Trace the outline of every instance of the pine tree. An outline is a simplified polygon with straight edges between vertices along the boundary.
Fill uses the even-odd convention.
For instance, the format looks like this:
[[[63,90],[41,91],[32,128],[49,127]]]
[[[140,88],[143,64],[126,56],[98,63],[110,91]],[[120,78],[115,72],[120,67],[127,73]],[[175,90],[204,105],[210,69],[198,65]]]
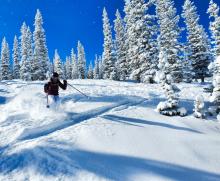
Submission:
[[[104,63],[103,70],[103,78],[106,79],[110,79],[114,77],[114,75],[111,75],[115,73],[115,64],[113,48],[113,43],[112,36],[111,27],[108,16],[106,9],[104,7],[103,14],[103,26],[104,40],[103,49],[104,47],[103,56],[103,65]]]
[[[29,27],[27,27],[27,33],[26,31],[27,35],[26,45],[27,49],[27,60],[29,63],[31,68],[30,73],[31,71],[31,79],[33,80],[34,73],[33,66],[34,63],[33,58],[33,54],[32,43],[33,45],[32,40],[32,35],[31,31]]]
[[[4,80],[9,80],[10,78],[10,53],[8,44],[5,37],[4,37],[2,41],[1,52],[1,79]]]
[[[207,13],[209,13],[209,18],[214,20],[210,22],[210,30],[212,34],[212,36],[213,42],[212,42],[214,46],[214,54],[216,57],[220,56],[220,19],[219,10],[219,6],[211,0],[209,4],[209,7]]]
[[[117,9],[116,14],[116,18],[114,22],[115,23],[114,28],[116,35],[115,34],[116,42],[116,51],[117,67],[119,80],[125,80],[127,76],[128,72],[127,64],[126,59],[126,46],[125,42],[126,38],[125,29],[123,20],[119,11]]]
[[[220,120],[220,90],[219,92],[220,88],[220,21],[219,10],[219,6],[211,0],[209,6],[208,11],[210,19],[212,19],[214,20],[210,22],[210,30],[212,34],[212,38],[213,42],[212,43],[214,46],[214,50],[213,52],[215,57],[215,61],[211,64],[211,70],[213,74],[213,85],[214,87],[212,95],[210,101],[213,102],[214,106],[212,106],[209,108],[209,112],[214,115],[217,113],[218,113],[217,119]]]
[[[15,79],[19,79],[20,77],[20,72],[19,74],[20,70],[20,66],[19,62],[20,64],[19,49],[19,45],[18,41],[17,36],[14,37],[13,50],[13,78]]]
[[[132,17],[132,4],[130,0],[129,1],[125,0],[125,5],[124,9],[125,15],[124,19],[125,25],[126,41],[125,39],[126,55],[126,61],[128,65],[127,68],[128,66],[128,75],[130,75],[132,71],[132,67],[130,65],[130,61],[131,63],[129,55],[130,48],[131,38],[132,37],[128,38],[129,37],[128,33],[129,27],[131,27],[134,22],[134,19]]]
[[[160,33],[158,38],[159,44],[160,49],[164,50],[167,57],[167,60],[170,66],[169,65],[169,70],[171,73],[172,78],[173,76],[173,82],[178,82],[182,81],[182,70],[180,57],[181,53],[181,47],[179,41],[181,29],[179,27],[179,17],[177,14],[176,7],[175,9],[173,0],[156,0],[156,13],[158,17],[158,22],[160,29]]]
[[[48,65],[49,68],[46,75],[47,80],[48,79],[50,79],[54,71],[54,66],[53,62],[50,62],[49,60]]]
[[[218,117],[220,118],[219,116],[220,116],[220,89],[220,56],[218,56],[214,62],[215,74],[214,72],[213,79],[213,85],[214,87],[213,92],[211,96],[210,101],[215,105],[211,107],[210,106],[209,110],[211,114],[215,114],[218,113],[219,115]]]
[[[90,62],[88,72],[87,76],[88,74],[87,78],[89,79],[93,79],[93,69],[92,62]]]
[[[117,50],[116,46],[116,42],[117,41],[113,40],[113,44],[112,55],[113,64],[112,71],[110,74],[110,78],[108,79],[113,80],[119,80],[119,76],[118,72],[119,68],[118,70],[119,66],[118,68],[119,65],[117,63],[117,55],[116,48]]]
[[[93,75],[94,79],[99,79],[100,78],[99,75],[100,77],[99,73],[100,69],[99,71],[99,60],[97,54],[95,57],[95,65]]]
[[[78,79],[79,77],[79,72],[78,68],[77,57],[75,53],[74,54],[74,49],[71,50],[71,54],[72,68],[72,79]]]
[[[9,80],[10,80],[14,79],[13,74],[13,66],[10,62],[9,71]]]
[[[172,75],[170,71],[170,64],[168,63],[167,56],[164,50],[162,48],[159,57],[159,64],[158,66],[160,71],[158,73],[158,79],[160,82],[165,93],[167,99],[168,100],[164,102],[160,102],[157,107],[157,111],[164,115],[171,116],[177,115],[184,116],[186,115],[186,110],[183,108],[179,108],[179,98],[177,92],[177,91],[173,85],[172,84]]]
[[[102,57],[101,55],[98,59],[99,65],[99,79],[103,79],[103,70],[104,64],[102,58]]]
[[[66,57],[65,68],[66,75],[66,79],[72,79],[72,69],[71,58],[70,57]]]
[[[56,48],[53,61],[54,63],[54,72],[58,73],[60,78],[63,78],[61,79],[65,78],[64,75],[62,62],[58,53],[57,49]]]
[[[67,78],[68,80],[67,76],[67,72],[65,64],[65,62],[60,63],[62,64],[62,71],[63,73],[61,77],[59,77],[66,80]]]
[[[155,22],[155,16],[147,13],[152,4],[151,2],[145,3],[145,0],[131,0],[130,2],[126,2],[125,10],[126,16],[125,15],[126,27],[126,34],[127,42],[126,44],[128,48],[127,53],[127,61],[130,67],[130,77],[134,80],[140,81],[153,82],[154,76],[156,72],[156,69],[154,61],[156,56],[155,55],[155,37],[157,30]]]
[[[78,51],[78,62],[79,78],[81,79],[85,79],[86,77],[86,61],[84,48],[80,41],[79,40],[77,49]]]
[[[184,17],[187,29],[188,50],[189,52],[188,59],[192,62],[193,70],[195,74],[195,79],[201,79],[203,83],[204,82],[204,78],[209,75],[208,72],[208,66],[211,61],[212,61],[212,57],[210,51],[210,46],[208,37],[204,29],[200,24],[199,26],[199,17],[197,13],[197,9],[193,2],[190,1],[192,0],[186,0],[183,7],[183,11],[182,16]]]
[[[184,54],[183,52],[182,63],[183,77],[183,81],[187,83],[191,83],[195,74],[194,73],[191,61],[189,59],[189,52],[191,52],[187,49],[189,48],[188,44],[184,44],[186,45],[182,45],[182,47]]]
[[[46,39],[45,32],[42,25],[43,25],[43,19],[41,14],[39,10],[38,9],[35,18],[35,24],[34,22],[35,27],[34,34],[33,33],[34,45],[34,53],[33,74],[33,80],[45,80],[48,69],[48,60],[49,62],[48,52],[46,44]]]
[[[20,78],[23,80],[30,81],[31,79],[31,62],[29,62],[29,58],[28,41],[28,37],[27,30],[28,28],[24,22],[21,28],[21,38],[20,36],[21,42],[21,63],[20,74]]]

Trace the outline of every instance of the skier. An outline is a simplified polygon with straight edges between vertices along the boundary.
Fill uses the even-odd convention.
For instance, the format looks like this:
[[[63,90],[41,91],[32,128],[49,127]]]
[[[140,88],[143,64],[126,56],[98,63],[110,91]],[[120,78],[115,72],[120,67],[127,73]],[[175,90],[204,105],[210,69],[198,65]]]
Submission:
[[[67,86],[67,81],[65,80],[63,80],[63,85],[60,81],[59,78],[59,74],[55,72],[54,72],[52,77],[51,77],[49,82],[44,85],[44,92],[47,93],[47,105],[48,109],[50,107],[49,104],[52,106],[55,105],[55,108],[59,108],[58,107],[60,103],[59,94],[59,87],[63,89],[64,90],[66,90]]]

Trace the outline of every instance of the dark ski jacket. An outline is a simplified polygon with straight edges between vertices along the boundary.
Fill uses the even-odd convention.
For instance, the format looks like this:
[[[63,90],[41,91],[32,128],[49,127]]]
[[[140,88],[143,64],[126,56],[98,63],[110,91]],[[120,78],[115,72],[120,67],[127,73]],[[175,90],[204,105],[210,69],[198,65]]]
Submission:
[[[64,90],[66,90],[67,86],[67,81],[65,80],[63,81],[63,85],[58,79],[58,82],[54,83],[52,79],[48,82],[48,83],[44,85],[44,92],[48,94],[49,95],[55,95],[53,96],[59,95],[59,87],[60,87]]]

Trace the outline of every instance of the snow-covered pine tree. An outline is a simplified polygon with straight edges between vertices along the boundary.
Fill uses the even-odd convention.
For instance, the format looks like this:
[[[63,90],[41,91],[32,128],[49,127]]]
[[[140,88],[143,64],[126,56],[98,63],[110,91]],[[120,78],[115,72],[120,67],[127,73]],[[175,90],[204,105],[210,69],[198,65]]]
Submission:
[[[5,37],[4,37],[2,41],[1,50],[1,79],[4,80],[9,80],[10,78],[10,52],[8,44]]]
[[[20,78],[23,80],[30,81],[31,79],[31,65],[29,61],[27,60],[29,60],[28,55],[29,57],[28,42],[28,36],[27,31],[28,27],[27,27],[25,22],[24,22],[21,28],[21,38],[20,36],[21,42],[21,61],[20,74]]]
[[[172,75],[170,71],[170,64],[168,60],[167,59],[166,51],[162,49],[161,50],[159,57],[159,62],[158,69],[159,67],[159,72],[157,72],[157,78],[158,80],[161,84],[164,91],[166,95],[167,101],[163,102],[160,102],[157,107],[157,111],[164,115],[171,116],[177,115],[184,116],[186,115],[186,111],[185,108],[179,108],[179,100],[177,92],[177,89],[172,84]]]
[[[113,44],[112,55],[113,61],[114,67],[113,65],[112,72],[110,74],[110,78],[108,79],[113,80],[119,80],[118,71],[118,67],[119,65],[117,63],[117,55],[116,48],[117,50],[116,46],[116,42],[117,41],[113,40]]]
[[[111,75],[115,73],[115,62],[113,48],[113,43],[112,36],[111,27],[108,16],[106,9],[104,7],[103,14],[103,26],[104,40],[103,49],[104,47],[103,56],[103,64],[104,62],[103,71],[103,78],[106,79],[110,79],[114,77],[115,76]]]
[[[169,69],[170,74],[171,72],[172,81],[174,82],[178,82],[182,81],[183,76],[182,75],[181,59],[179,57],[181,54],[181,48],[179,40],[180,36],[181,30],[178,24],[179,24],[179,16],[177,15],[177,11],[174,5],[174,1],[172,0],[157,0],[155,1],[156,7],[156,13],[158,17],[158,22],[160,29],[160,33],[158,39],[159,43],[159,47],[165,51],[166,51],[167,60],[170,66]]]
[[[64,78],[64,75],[62,62],[58,53],[57,49],[56,48],[53,61],[54,63],[54,72],[57,72],[59,74],[60,78]]]
[[[126,46],[125,42],[126,38],[125,29],[125,25],[120,13],[118,9],[116,12],[116,18],[114,21],[115,39],[116,39],[115,44],[116,42],[116,51],[117,71],[119,80],[125,80],[128,74],[128,69],[126,59]]]
[[[78,68],[77,57],[75,53],[74,54],[74,49],[71,50],[71,55],[72,69],[72,79],[78,79],[79,77],[79,72]]]
[[[130,58],[128,52],[129,54],[129,45],[131,40],[127,38],[129,37],[128,35],[128,31],[129,27],[131,27],[134,21],[134,19],[132,17],[132,4],[130,0],[125,0],[124,12],[125,14],[124,20],[125,24],[125,30],[126,36],[125,34],[126,38],[125,42],[126,52],[126,59],[128,70],[128,76],[130,75],[132,71],[131,69],[132,67],[130,65]]]
[[[66,71],[65,62],[62,62],[62,71],[63,73],[61,77],[59,77],[66,80],[67,78],[67,72]]]
[[[184,53],[183,52],[182,63],[183,79],[183,81],[187,83],[191,83],[195,74],[194,73],[191,61],[189,59],[189,49],[188,51],[189,46],[186,44],[184,44],[183,46],[182,44],[182,48]]]
[[[127,53],[127,59],[126,61],[129,65],[130,78],[138,81],[153,82],[154,76],[156,72],[156,63],[153,61],[157,60],[156,56],[157,51],[155,51],[157,46],[155,43],[155,36],[157,32],[157,28],[155,19],[155,15],[148,14],[150,8],[153,4],[151,0],[147,3],[143,0],[131,0],[126,2],[125,8],[126,36],[126,47],[128,48]]]
[[[102,58],[102,56],[99,56],[98,60],[99,64],[99,79],[103,79],[103,70],[104,64]]]
[[[27,35],[26,45],[27,49],[27,60],[29,63],[31,68],[30,73],[31,71],[31,78],[33,81],[34,71],[32,65],[34,64],[33,57],[33,51],[32,47],[33,49],[32,44],[33,44],[32,41],[32,35],[31,31],[29,27],[27,27],[27,33],[26,31]]]
[[[220,19],[219,10],[219,6],[211,0],[209,4],[209,7],[207,13],[208,11],[210,19],[212,19],[214,20],[210,22],[210,30],[212,34],[212,38],[213,42],[212,42],[214,46],[214,55],[217,56],[215,57],[220,56]]]
[[[8,42],[7,45],[6,49],[8,53],[7,54],[6,53],[9,64],[9,74],[8,79],[11,80],[13,79],[13,67],[11,66],[13,66],[10,59],[10,50]]]
[[[214,87],[213,92],[210,98],[210,102],[214,103],[212,104],[214,105],[209,108],[209,112],[213,115],[217,113],[218,114],[219,114],[219,118],[220,114],[218,113],[220,113],[220,56],[218,56],[214,62],[214,67],[215,71],[213,77],[213,85]]]
[[[72,79],[72,69],[71,58],[70,57],[66,57],[65,65],[66,79]]]
[[[13,78],[15,79],[19,79],[20,77],[20,66],[19,62],[20,64],[19,49],[19,45],[18,41],[17,36],[14,37],[13,50],[13,56],[12,54],[13,58]]]
[[[10,63],[9,70],[9,80],[15,79],[13,77],[13,64]]]
[[[93,68],[91,60],[90,62],[88,71],[87,76],[88,79],[93,79],[94,78],[93,75]]]
[[[46,76],[47,79],[50,79],[54,71],[54,65],[52,61],[49,61],[48,64],[49,69],[48,70]]]
[[[43,19],[41,13],[38,8],[35,18],[35,22],[34,25],[35,25],[35,29],[33,34],[34,44],[34,53],[33,74],[33,80],[44,80],[46,79],[46,75],[48,71],[48,63],[49,59],[48,54],[48,50],[46,44],[46,40],[45,31],[43,28]]]
[[[85,51],[83,46],[79,40],[78,42],[77,50],[78,52],[78,56],[77,54],[78,62],[77,60],[78,65],[79,77],[81,79],[85,79],[86,77],[86,64]]]
[[[188,59],[192,62],[193,70],[195,74],[195,79],[201,79],[202,82],[204,82],[204,78],[209,75],[208,66],[211,61],[212,61],[212,57],[210,49],[210,45],[208,37],[204,29],[200,24],[199,26],[199,16],[197,13],[197,9],[193,2],[190,0],[185,0],[184,6],[183,7],[183,11],[182,15],[185,21],[187,30],[188,50]]]
[[[142,70],[144,70],[142,74],[141,75],[141,82],[154,83],[156,74],[158,68],[157,67],[158,63],[159,51],[158,40],[157,42],[159,27],[157,23],[157,19],[158,19],[156,14],[150,14],[150,12],[154,6],[154,1],[149,0],[149,1],[146,5],[146,12],[149,12],[145,15],[145,19],[147,26],[147,32],[144,32],[142,36],[143,36],[143,39],[145,39],[147,38],[147,41],[145,40],[144,41],[142,46],[144,47],[144,44],[146,46],[144,52],[143,49],[140,55],[140,59],[144,59],[145,60],[141,67]],[[147,51],[149,52],[145,52],[145,50]]]
[[[99,75],[99,60],[97,54],[95,57],[95,65],[93,73],[93,78],[95,79],[99,79],[100,78]]]
[[[71,55],[67,57],[69,57],[69,64],[70,64],[69,69],[70,73],[69,71],[69,79],[72,79],[72,68],[73,70],[72,64]]]

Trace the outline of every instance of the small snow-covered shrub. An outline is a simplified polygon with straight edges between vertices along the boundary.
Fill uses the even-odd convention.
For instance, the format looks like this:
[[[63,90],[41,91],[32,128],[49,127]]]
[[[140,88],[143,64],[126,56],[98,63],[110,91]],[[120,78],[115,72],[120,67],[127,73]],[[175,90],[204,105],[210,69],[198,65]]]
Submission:
[[[155,79],[156,71],[154,70],[150,70],[146,71],[142,76],[141,74],[141,82],[146,83],[150,83],[151,84],[156,82]]]
[[[160,102],[157,107],[157,111],[163,115],[170,116],[175,116],[177,115],[182,116],[186,116],[187,112],[187,110],[186,109],[182,107],[178,108],[177,105],[178,103],[176,101],[172,102],[164,101],[166,102]]]
[[[183,107],[182,107],[177,110],[180,116],[186,116],[187,114],[187,110]]]
[[[210,106],[208,109],[208,113],[212,116],[216,116],[217,114],[217,110],[216,112],[217,108],[216,106]]]
[[[204,108],[205,104],[204,105],[204,100],[203,96],[199,96],[201,95],[197,96],[195,101],[194,104],[194,116],[197,118],[204,118],[205,116]]]
[[[220,114],[217,115],[217,120],[220,121]]]
[[[162,114],[164,115],[171,116],[179,115],[181,116],[185,116],[187,112],[185,108],[180,108],[179,105],[179,101],[178,92],[180,92],[180,89],[176,86],[172,84],[173,80],[173,78],[170,73],[172,73],[166,68],[170,66],[168,62],[167,61],[166,53],[163,51],[161,51],[159,57],[159,64],[158,66],[160,70],[156,74],[156,80],[161,83],[161,85],[165,93],[167,99],[168,100],[164,102],[160,102],[157,107],[157,111]]]
[[[155,80],[157,83],[161,83],[159,82],[165,78],[165,74],[163,72],[159,71],[157,71],[155,76]]]
[[[153,76],[149,75],[146,76],[142,78],[141,77],[141,82],[146,83],[152,83],[150,84],[154,83],[154,79]]]
[[[210,85],[207,85],[206,88],[205,86],[203,90],[205,91],[203,92],[212,93],[214,88],[214,87],[211,83]]]
[[[129,79],[133,80],[140,81],[140,70],[138,69],[139,70],[134,70],[130,75]]]

